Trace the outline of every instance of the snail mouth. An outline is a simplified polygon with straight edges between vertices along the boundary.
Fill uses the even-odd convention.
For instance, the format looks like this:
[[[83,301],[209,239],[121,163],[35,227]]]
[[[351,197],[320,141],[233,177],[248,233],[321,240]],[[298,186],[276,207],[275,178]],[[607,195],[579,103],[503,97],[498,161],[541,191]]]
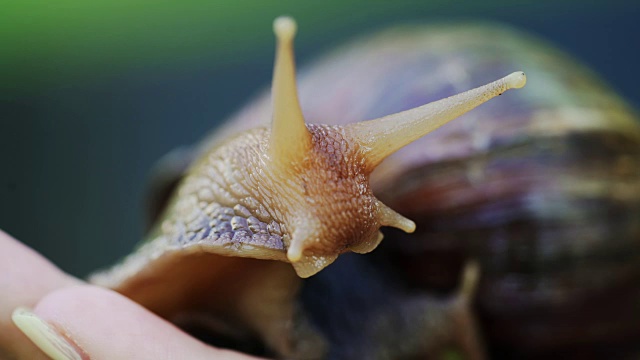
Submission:
[[[321,255],[305,255],[303,254],[299,260],[291,263],[298,276],[302,278],[307,278],[314,275],[326,267],[334,262],[337,258],[339,254]]]
[[[371,252],[379,245],[383,238],[383,234],[377,230],[370,238],[352,245],[343,245],[338,248],[332,249],[322,249],[316,237],[302,237],[303,234],[313,234],[313,231],[296,231],[287,251],[287,258],[292,265],[299,277],[306,278],[316,274],[335,261],[339,255],[350,251],[361,254],[365,254]]]
[[[303,227],[295,231],[287,250],[287,258],[292,265],[299,277],[306,278],[311,276],[317,273],[335,261],[339,253],[332,253],[319,255],[313,245],[317,243],[317,238],[314,231],[311,227]]]
[[[358,244],[350,245],[349,250],[359,254],[365,254],[370,252],[376,249],[382,240],[383,240],[384,236],[381,231],[377,231],[371,238]]]

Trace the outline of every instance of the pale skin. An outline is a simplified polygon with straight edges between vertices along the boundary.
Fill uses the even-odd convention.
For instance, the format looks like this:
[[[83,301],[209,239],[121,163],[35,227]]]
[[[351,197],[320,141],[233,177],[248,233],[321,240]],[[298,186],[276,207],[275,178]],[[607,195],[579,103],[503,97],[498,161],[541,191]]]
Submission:
[[[191,337],[170,323],[116,292],[89,284],[63,272],[42,256],[4,232],[0,231],[0,308],[0,359],[70,359],[60,354],[48,356],[18,328],[11,315],[19,308],[26,308],[39,318],[59,329],[64,329],[67,336],[74,342],[78,358],[103,359],[174,359],[182,358],[195,359],[256,359],[235,352],[211,347]],[[18,318],[31,317],[28,313],[19,311]]]

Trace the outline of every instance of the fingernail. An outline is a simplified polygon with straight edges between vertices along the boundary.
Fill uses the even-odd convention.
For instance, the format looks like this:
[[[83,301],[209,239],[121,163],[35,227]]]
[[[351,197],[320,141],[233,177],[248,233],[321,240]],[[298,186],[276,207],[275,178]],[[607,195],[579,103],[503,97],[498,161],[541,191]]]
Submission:
[[[25,308],[17,308],[12,314],[12,319],[15,325],[39,348],[50,357],[54,360],[82,360],[82,356],[77,351],[74,346],[54,328],[46,322],[30,311]]]

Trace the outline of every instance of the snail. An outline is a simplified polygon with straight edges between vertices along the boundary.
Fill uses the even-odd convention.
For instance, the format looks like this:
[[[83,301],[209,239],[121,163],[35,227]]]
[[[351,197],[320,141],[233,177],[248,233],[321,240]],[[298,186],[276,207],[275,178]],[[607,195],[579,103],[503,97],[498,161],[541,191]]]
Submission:
[[[277,45],[272,91],[241,110],[228,124],[202,142],[172,195],[144,243],[117,266],[91,276],[91,282],[114,289],[196,334],[203,329],[239,349],[245,349],[282,358],[397,358],[439,356],[454,348],[469,358],[484,358],[485,342],[492,357],[500,350],[519,354],[561,350],[588,340],[598,344],[638,338],[637,322],[620,316],[638,313],[639,229],[633,218],[640,211],[637,155],[640,132],[631,112],[616,96],[602,90],[589,72],[567,61],[564,56],[518,33],[486,25],[466,27],[407,27],[394,29],[357,41],[314,65],[301,77],[298,101],[292,45],[297,24],[287,17],[274,21]],[[517,63],[534,73],[539,85],[486,104],[428,136],[424,135],[509,89],[525,86],[524,72],[517,72],[478,88],[452,95],[502,76]],[[566,334],[553,326],[570,318],[587,325],[584,334]],[[592,325],[609,325],[615,335],[594,332]],[[395,227],[412,235],[387,230],[385,242],[379,227]],[[611,229],[601,218],[603,210],[611,215]],[[453,289],[453,294],[437,296],[432,291]],[[604,302],[609,307],[602,311],[593,307]],[[477,295],[478,320],[472,306]]]

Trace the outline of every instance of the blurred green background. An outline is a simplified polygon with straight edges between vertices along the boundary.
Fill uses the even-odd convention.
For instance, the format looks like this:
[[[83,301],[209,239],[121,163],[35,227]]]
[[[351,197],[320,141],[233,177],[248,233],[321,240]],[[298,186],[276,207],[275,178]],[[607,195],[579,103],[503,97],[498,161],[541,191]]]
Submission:
[[[56,1],[2,0],[0,4],[0,227],[31,246],[72,274],[83,276],[94,269],[108,265],[130,251],[143,234],[143,197],[149,169],[158,158],[177,146],[194,143],[270,82],[273,53],[272,19],[281,14],[292,14],[298,21],[297,55],[301,65],[353,36],[399,23],[453,20],[493,20],[508,23],[547,38],[596,70],[637,108],[640,104],[638,65],[640,61],[640,2],[612,1],[381,1],[264,1],[60,0]]]

